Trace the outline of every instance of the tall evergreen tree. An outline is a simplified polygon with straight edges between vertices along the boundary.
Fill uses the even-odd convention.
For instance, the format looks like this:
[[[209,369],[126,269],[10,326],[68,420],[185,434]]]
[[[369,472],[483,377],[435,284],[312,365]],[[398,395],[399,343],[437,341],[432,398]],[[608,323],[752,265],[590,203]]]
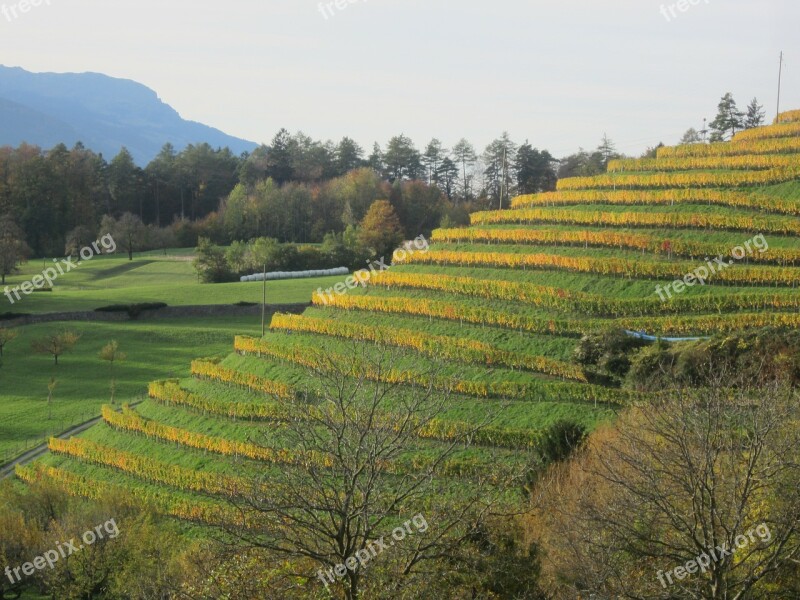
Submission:
[[[364,165],[363,160],[364,151],[355,141],[348,137],[344,137],[337,146],[335,152],[336,167],[339,175],[343,175]]]
[[[508,132],[503,132],[502,136],[489,144],[484,152],[483,157],[485,168],[484,177],[486,190],[493,203],[499,205],[508,201],[511,189],[514,184],[514,175],[512,166],[516,159],[517,147],[510,138]]]
[[[452,152],[453,156],[461,171],[461,196],[464,201],[468,201],[471,197],[471,172],[477,160],[477,154],[472,144],[463,137],[454,147]]]
[[[766,114],[763,106],[759,104],[757,98],[753,98],[747,108],[744,120],[744,128],[747,129],[755,128],[764,125]]]
[[[455,196],[456,187],[459,177],[459,170],[458,166],[449,156],[445,156],[437,169],[436,178],[438,184],[449,200],[453,200]]]
[[[384,154],[379,144],[375,141],[372,152],[368,159],[368,163],[370,168],[380,175],[383,176],[385,172],[385,163]]]
[[[408,137],[401,134],[390,139],[384,158],[388,175],[391,180],[407,180],[419,178],[422,171],[421,155],[414,145],[412,140]]]
[[[608,164],[611,160],[621,157],[621,156],[617,151],[616,147],[613,141],[612,141],[605,132],[600,144],[597,149],[597,151],[602,157],[603,165],[607,170]]]
[[[718,111],[717,115],[710,125],[712,131],[711,138],[711,142],[719,142],[724,141],[733,137],[737,131],[744,128],[744,114],[738,108],[732,94],[729,92],[724,95],[718,105]]]
[[[291,147],[292,139],[290,133],[283,127],[273,138],[269,151],[267,161],[268,167],[267,174],[279,184],[281,184],[291,181],[294,177],[294,172],[292,164],[292,156]]]
[[[545,151],[540,152],[537,148],[533,148],[527,140],[517,151],[514,167],[517,183],[517,194],[530,194],[554,190],[557,179],[557,176],[553,167],[555,160],[549,152]]]
[[[439,167],[443,159],[446,157],[447,153],[439,139],[433,138],[427,146],[422,156],[422,162],[426,169],[427,173],[428,184],[431,185],[437,181]]]

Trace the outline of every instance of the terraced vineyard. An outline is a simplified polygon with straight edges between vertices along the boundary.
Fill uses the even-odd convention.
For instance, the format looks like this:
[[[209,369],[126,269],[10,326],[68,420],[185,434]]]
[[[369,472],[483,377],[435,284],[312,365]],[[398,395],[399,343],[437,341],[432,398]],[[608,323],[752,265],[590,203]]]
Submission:
[[[637,393],[591,384],[571,356],[581,334],[621,328],[657,335],[699,336],[769,325],[800,327],[800,111],[783,114],[778,124],[744,132],[729,143],[662,148],[656,159],[615,161],[604,176],[561,180],[555,192],[515,198],[511,209],[473,214],[472,227],[435,231],[430,251],[396,252],[394,268],[373,276],[365,286],[343,294],[318,292],[303,316],[277,315],[264,339],[237,337],[229,357],[194,362],[190,379],[151,383],[149,400],[134,408],[104,409],[104,422],[76,440],[52,443],[52,454],[34,465],[17,470],[22,479],[51,478],[72,494],[92,496],[101,488],[123,488],[138,498],[150,499],[166,513],[196,521],[212,522],[226,509],[221,499],[234,492],[248,475],[281,468],[300,469],[309,464],[325,466],[328,456],[303,456],[287,445],[281,424],[287,419],[286,402],[303,394],[313,394],[318,382],[308,377],[308,367],[323,368],[322,349],[327,360],[346,357],[355,340],[376,352],[391,346],[399,358],[390,370],[379,370],[366,360],[359,372],[368,379],[406,385],[414,382],[455,391],[447,411],[421,431],[418,447],[384,468],[393,474],[421,468],[428,448],[447,443],[491,413],[497,417],[475,437],[476,446],[455,455],[442,475],[457,480],[520,461],[537,444],[545,427],[566,418],[591,428],[613,417],[619,407],[637,400]],[[655,290],[682,279],[670,298],[662,299]],[[708,273],[703,282],[684,277],[702,268]],[[391,427],[392,413],[385,414],[385,425]]]

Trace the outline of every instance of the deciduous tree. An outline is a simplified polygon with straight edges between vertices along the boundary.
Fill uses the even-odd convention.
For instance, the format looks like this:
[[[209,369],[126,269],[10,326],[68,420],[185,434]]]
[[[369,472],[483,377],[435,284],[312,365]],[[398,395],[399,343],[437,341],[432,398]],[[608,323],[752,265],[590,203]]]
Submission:
[[[403,230],[399,219],[389,200],[377,200],[372,205],[361,223],[359,233],[359,240],[365,247],[369,248],[379,257],[389,257],[402,241],[404,237]]]
[[[11,342],[18,337],[18,331],[3,327],[0,327],[0,358],[4,357],[5,346]]]
[[[31,346],[34,352],[40,354],[49,355],[53,357],[55,365],[58,365],[58,360],[60,356],[72,350],[80,339],[80,334],[73,331],[65,330],[58,333],[52,333],[33,340]]]
[[[425,463],[399,475],[388,474],[385,467],[418,446],[422,431],[450,405],[449,394],[422,384],[406,387],[367,379],[365,365],[380,378],[395,371],[400,356],[392,347],[353,344],[346,357],[316,348],[308,379],[319,383],[308,394],[283,404],[290,415],[283,427],[291,448],[300,456],[315,456],[325,460],[310,460],[299,466],[279,469],[230,500],[257,525],[248,529],[231,522],[227,529],[250,546],[267,549],[273,555],[285,557],[288,567],[311,586],[322,586],[328,570],[349,567],[325,580],[331,596],[354,600],[363,597],[408,597],[410,586],[438,588],[438,582],[429,581],[430,568],[436,571],[441,582],[464,565],[462,551],[487,527],[486,520],[494,512],[501,512],[501,487],[488,483],[487,478],[474,478],[458,492],[457,502],[442,488],[441,471],[459,448],[470,447],[472,438],[486,423],[478,419],[473,430],[427,450]],[[413,517],[420,526],[402,542],[396,541],[380,557],[382,569],[365,568],[358,558],[373,557],[369,550],[376,540],[389,539],[393,528]],[[505,483],[506,469],[499,464],[492,475]],[[513,583],[496,581],[495,586],[504,588]],[[430,380],[439,369],[433,365]]]
[[[110,385],[111,399],[112,405],[115,401],[116,381],[114,375],[114,366],[115,362],[122,362],[126,360],[127,355],[119,349],[119,345],[116,340],[112,340],[102,348],[98,356],[99,359],[108,362],[110,369],[111,381]]]
[[[530,528],[549,556],[548,578],[555,598],[598,597],[709,599],[795,597],[797,560],[800,555],[800,468],[795,457],[800,438],[797,392],[776,383],[758,388],[734,373],[707,364],[707,386],[702,389],[678,387],[627,411],[613,427],[601,430],[571,464],[558,468],[541,484],[535,497],[536,515]]]

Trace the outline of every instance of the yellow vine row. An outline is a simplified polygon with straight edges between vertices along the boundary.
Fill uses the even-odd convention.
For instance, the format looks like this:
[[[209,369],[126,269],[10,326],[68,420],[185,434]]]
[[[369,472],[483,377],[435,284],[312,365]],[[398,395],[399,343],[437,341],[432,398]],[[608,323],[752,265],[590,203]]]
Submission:
[[[666,237],[615,231],[527,229],[493,229],[473,227],[454,229],[439,229],[434,231],[431,237],[431,241],[450,243],[455,242],[513,244],[588,246],[639,250],[657,255],[686,257],[723,256],[731,252],[731,245],[718,243],[714,244],[676,239],[672,241]],[[795,266],[800,263],[800,249],[771,248],[769,252],[754,252],[752,256],[748,256],[749,261]]]
[[[770,185],[794,180],[800,178],[800,168],[782,168],[759,171],[682,172],[615,174],[606,174],[589,177],[577,177],[558,180],[557,190],[574,190],[600,188],[622,188],[635,189],[639,188],[708,187],[732,187]]]
[[[206,492],[217,495],[233,496],[249,488],[246,480],[237,477],[214,473],[196,471],[171,464],[163,463],[142,455],[118,450],[112,447],[77,438],[66,440],[51,438],[49,442],[49,450],[53,453],[75,458],[98,465],[117,469],[158,484],[167,485],[181,490],[195,492]]]
[[[686,157],[625,159],[611,160],[608,165],[608,172],[612,173],[631,172],[666,172],[696,170],[761,170],[800,167],[800,155],[791,155],[770,154],[766,155]]]
[[[121,414],[106,404],[102,409],[102,415],[105,422],[115,429],[143,434],[160,440],[174,442],[181,445],[228,456],[241,456],[256,460],[278,464],[299,465],[311,462],[323,467],[330,467],[332,463],[329,457],[315,455],[307,456],[285,448],[275,449],[238,441],[212,436],[174,427],[151,420],[146,420],[129,407],[124,407]]]
[[[554,396],[564,401],[622,403],[632,396],[627,392],[591,385],[560,381],[532,381],[524,383],[497,381],[489,383],[479,381],[461,380],[440,376],[432,376],[413,369],[377,369],[369,365],[360,365],[347,374],[351,376],[362,376],[369,380],[404,385],[429,385],[438,390],[450,390],[456,393],[482,398],[504,398],[529,401],[551,400]],[[312,348],[300,346],[287,348],[277,343],[240,336],[235,339],[235,350],[242,354],[264,355],[296,364],[316,369],[324,368],[321,358]],[[326,356],[328,360],[343,364],[349,364],[346,357],[327,352]],[[338,296],[335,301],[337,306],[341,303],[346,303],[349,296]],[[314,294],[317,301],[321,300]]]
[[[92,480],[62,469],[36,464],[27,466],[19,465],[15,466],[15,475],[30,485],[48,479],[69,495],[96,500],[107,494],[127,498],[141,505],[151,505],[162,514],[192,522],[215,525],[225,522],[230,523],[241,522],[241,516],[227,507],[196,498],[190,499],[181,497],[171,493],[149,490],[135,486],[124,486]]]
[[[651,205],[670,206],[678,204],[682,205],[705,204],[759,210],[765,212],[800,216],[800,201],[732,190],[702,189],[631,190],[604,190],[560,191],[518,196],[512,201],[511,208],[517,209],[522,208],[558,206],[591,205],[644,206]]]
[[[443,266],[517,268],[526,268],[598,274],[605,276],[619,276],[628,278],[665,279],[683,278],[686,273],[691,273],[700,265],[686,261],[650,261],[614,258],[596,258],[589,256],[567,256],[541,253],[529,254],[502,252],[477,252],[432,250],[428,252],[410,255],[402,261],[407,264],[431,264]],[[737,264],[711,275],[708,280],[714,284],[724,283],[729,284],[796,286],[800,281],[800,269],[791,267],[768,267]]]
[[[793,138],[777,138],[736,142],[726,142],[706,144],[702,143],[687,144],[671,147],[663,147],[658,149],[657,154],[658,159],[665,158],[706,157],[719,156],[735,156],[777,154],[800,152],[800,137]]]
[[[296,391],[291,386],[278,382],[220,366],[215,360],[199,359],[191,362],[191,372],[194,377],[209,379],[236,385],[254,391],[263,393],[283,399],[294,399]]]
[[[715,311],[719,312],[746,309],[800,309],[800,295],[782,293],[718,294],[675,298],[666,304],[657,298],[614,298],[547,286],[541,286],[525,282],[433,274],[384,271],[373,276],[369,284],[388,288],[407,288],[431,290],[484,298],[521,302],[540,308],[553,309],[563,312],[574,312],[602,317],[655,315],[669,313],[693,313]]]
[[[800,110],[794,110],[790,111],[787,111],[780,114],[775,118],[775,123],[785,123],[800,122]]]
[[[230,418],[253,419],[273,421],[285,421],[289,416],[289,411],[278,403],[252,402],[231,402],[216,398],[211,398],[192,393],[183,389],[174,381],[158,381],[150,383],[148,387],[149,397],[164,403],[188,407],[209,413]],[[216,381],[225,383],[220,379]]]
[[[731,141],[738,142],[746,140],[757,140],[775,138],[783,138],[800,136],[800,122],[784,122],[768,126],[755,128],[742,131],[736,134]]]
[[[455,420],[432,419],[415,430],[419,438],[446,441],[459,439],[470,433],[475,444],[515,448],[534,448],[542,437],[540,432],[528,430],[487,426],[475,431],[472,424]],[[150,383],[150,397],[159,402],[191,407],[212,414],[231,417],[231,410],[226,402],[192,393],[183,389],[174,380]],[[291,418],[305,418],[309,421],[322,418],[315,407],[309,406],[305,414],[299,416],[278,405],[264,405],[265,411],[253,411],[255,417],[278,422],[284,422]],[[379,415],[379,422],[376,426],[398,429],[397,417],[389,413]]]
[[[583,382],[588,382],[582,369],[577,365],[538,356],[503,350],[486,343],[475,340],[422,333],[416,330],[376,326],[370,326],[327,319],[322,319],[291,314],[277,314],[273,317],[271,328],[293,331],[300,331],[349,339],[364,340],[396,346],[411,348],[431,357],[440,357],[444,359],[483,364],[490,366],[502,366],[514,369],[522,369],[567,379]]]
[[[525,224],[547,223],[596,226],[621,227],[678,228],[713,229],[752,232],[758,232],[800,236],[800,219],[786,216],[760,216],[692,213],[648,212],[607,212],[549,208],[530,208],[479,212],[471,214],[472,225],[527,223]]]
[[[438,301],[403,297],[341,295],[334,299],[333,306],[346,310],[359,310],[429,317],[506,328],[540,334],[567,335],[581,335],[587,333],[598,333],[613,328],[643,331],[658,335],[702,335],[734,331],[739,329],[769,327],[800,327],[800,313],[738,313],[719,315],[670,316],[666,317],[628,317],[613,319],[577,319],[555,318],[551,319],[530,317],[516,313],[512,314],[481,307],[475,307]],[[316,304],[322,304],[322,300],[314,293],[311,300]]]

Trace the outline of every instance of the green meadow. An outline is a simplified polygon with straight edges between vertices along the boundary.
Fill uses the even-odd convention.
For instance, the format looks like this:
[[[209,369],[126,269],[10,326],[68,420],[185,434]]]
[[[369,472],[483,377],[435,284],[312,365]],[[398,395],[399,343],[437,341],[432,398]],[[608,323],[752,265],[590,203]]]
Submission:
[[[199,357],[228,355],[236,334],[260,335],[261,327],[260,316],[192,319],[168,319],[116,322],[57,322],[17,327],[18,337],[8,345],[0,366],[0,464],[60,432],[99,415],[101,405],[110,401],[111,368],[97,356],[104,345],[115,339],[127,357],[125,361],[114,365],[115,395],[118,402],[135,402],[145,396],[148,382],[158,379],[188,376],[191,359]],[[33,314],[93,310],[106,305],[151,302],[163,302],[171,306],[236,304],[240,302],[261,303],[263,291],[261,283],[200,284],[195,274],[192,249],[136,254],[132,262],[122,255],[98,256],[58,278],[52,292],[35,292],[12,305],[0,295],[0,314],[8,312]],[[292,304],[309,302],[313,291],[319,287],[328,288],[342,278],[328,277],[302,280],[270,281],[267,285],[267,304]],[[57,367],[51,357],[35,354],[30,347],[34,339],[67,329],[82,336],[73,351],[60,358]],[[20,273],[8,278],[5,284],[12,288],[28,280],[53,261],[46,259],[25,263]],[[50,404],[48,385],[56,381]]]

